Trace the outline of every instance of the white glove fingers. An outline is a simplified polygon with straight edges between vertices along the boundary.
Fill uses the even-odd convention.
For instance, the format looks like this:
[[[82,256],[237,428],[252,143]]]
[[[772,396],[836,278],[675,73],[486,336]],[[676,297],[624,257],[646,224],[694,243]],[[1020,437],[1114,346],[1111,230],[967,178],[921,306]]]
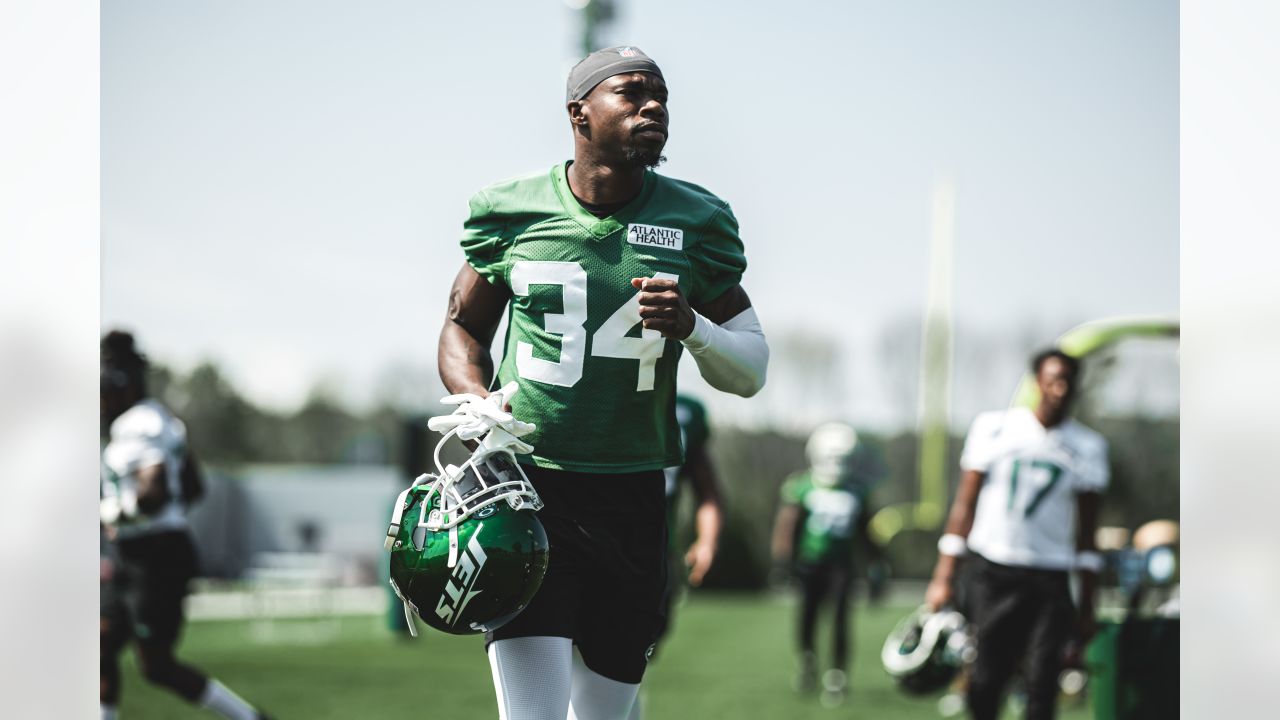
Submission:
[[[470,425],[459,429],[456,435],[458,438],[465,441],[479,438],[485,435],[489,428],[482,425],[478,426],[474,425]]]
[[[436,432],[447,432],[460,425],[470,422],[472,418],[462,415],[445,415],[432,417],[428,421],[428,428]]]
[[[526,435],[532,432],[536,429],[536,424],[528,423],[513,419],[512,421],[504,423],[499,423],[498,427],[500,427],[514,436],[519,437]]]
[[[509,401],[519,390],[519,384],[515,381],[511,381],[498,390],[496,394],[500,395],[504,403]]]

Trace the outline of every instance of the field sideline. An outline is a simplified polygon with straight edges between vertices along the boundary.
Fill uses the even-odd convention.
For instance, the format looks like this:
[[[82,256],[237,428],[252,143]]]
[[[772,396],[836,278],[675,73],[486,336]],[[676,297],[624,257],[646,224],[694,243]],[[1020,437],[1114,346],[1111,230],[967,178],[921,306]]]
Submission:
[[[189,623],[179,653],[282,720],[418,718],[497,718],[488,666],[479,637],[456,637],[425,630],[417,640],[392,637],[381,616],[352,616],[322,620],[254,621],[199,621]],[[649,670],[642,693],[648,720],[684,720],[692,718],[830,719],[855,718],[886,720],[938,718],[934,700],[901,696],[878,665],[879,646],[894,622],[911,609],[902,604],[873,608],[859,607],[855,613],[852,694],[844,706],[830,711],[814,697],[799,698],[791,691],[793,617],[791,603],[775,597],[703,593],[690,596],[677,617],[676,629]],[[191,719],[212,717],[148,686],[140,677],[131,653],[122,662],[124,689],[120,715],[127,720]],[[1084,708],[1060,712],[1062,720],[1082,720],[1091,716]]]

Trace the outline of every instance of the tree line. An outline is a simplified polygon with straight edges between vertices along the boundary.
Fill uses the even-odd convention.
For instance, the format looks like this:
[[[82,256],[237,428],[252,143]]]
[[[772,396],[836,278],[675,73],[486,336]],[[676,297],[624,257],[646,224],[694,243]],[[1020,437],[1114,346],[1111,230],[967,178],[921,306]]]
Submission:
[[[159,363],[151,366],[148,380],[150,392],[186,422],[190,448],[207,464],[229,468],[251,463],[376,463],[394,463],[401,409],[382,401],[365,411],[352,410],[332,389],[318,383],[299,408],[288,412],[264,408],[242,395],[215,363],[205,361],[183,374]]]

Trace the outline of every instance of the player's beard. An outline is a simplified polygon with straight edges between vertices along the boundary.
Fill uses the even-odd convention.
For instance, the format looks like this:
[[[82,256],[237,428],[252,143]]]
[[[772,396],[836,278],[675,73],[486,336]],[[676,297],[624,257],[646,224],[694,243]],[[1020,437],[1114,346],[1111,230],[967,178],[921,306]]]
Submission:
[[[636,167],[655,168],[668,160],[665,156],[661,154],[661,150],[641,147],[634,145],[630,145],[626,148],[624,156],[627,162]]]

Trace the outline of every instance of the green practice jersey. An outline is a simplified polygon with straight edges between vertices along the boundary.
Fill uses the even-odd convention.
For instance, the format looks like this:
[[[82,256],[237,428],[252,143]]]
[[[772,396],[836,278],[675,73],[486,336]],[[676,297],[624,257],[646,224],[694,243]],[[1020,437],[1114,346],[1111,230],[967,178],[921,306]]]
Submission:
[[[666,476],[666,494],[668,505],[672,506],[677,499],[679,488],[679,479],[684,473],[684,464],[693,456],[702,451],[710,435],[705,407],[697,400],[691,397],[677,394],[675,401],[676,420],[679,430],[680,443],[683,450],[683,461],[680,465],[669,466],[664,469]]]
[[[514,416],[539,426],[527,439],[536,449],[528,459],[540,466],[580,472],[625,473],[666,467],[682,463],[678,424],[675,420],[675,378],[682,345],[640,326],[638,291],[629,282],[636,277],[674,278],[692,305],[708,302],[739,283],[746,264],[736,220],[726,203],[704,189],[648,171],[638,197],[608,218],[598,219],[579,204],[568,187],[565,164],[546,172],[498,183],[479,192],[470,201],[471,213],[461,242],[469,263],[488,281],[509,288],[512,294],[503,356],[494,387],[516,380],[522,389],[511,401]]]
[[[786,504],[798,505],[802,509],[800,534],[794,556],[799,563],[810,563],[848,562],[852,559],[853,543],[864,502],[863,494],[850,483],[827,487],[816,485],[807,471],[790,476],[784,483],[781,490],[782,501]]]

